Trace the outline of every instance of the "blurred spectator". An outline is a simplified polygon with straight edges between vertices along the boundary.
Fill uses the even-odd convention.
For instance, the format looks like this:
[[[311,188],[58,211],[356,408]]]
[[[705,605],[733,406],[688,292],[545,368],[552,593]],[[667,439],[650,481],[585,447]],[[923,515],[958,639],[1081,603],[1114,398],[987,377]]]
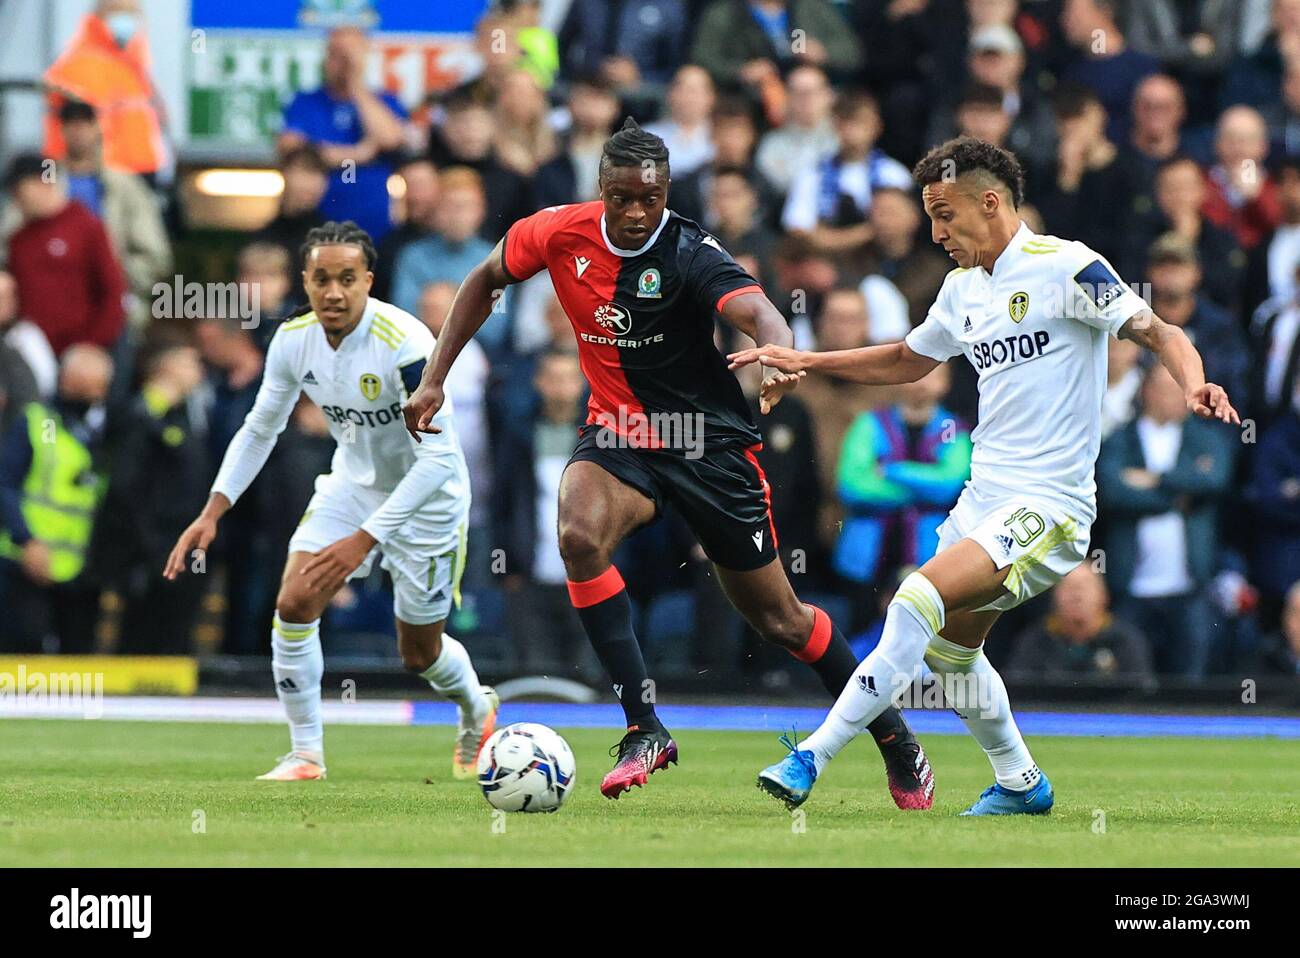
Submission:
[[[1265,661],[1276,670],[1284,674],[1300,677],[1300,580],[1297,580],[1287,592],[1281,618],[1281,626],[1277,633],[1265,640]]]
[[[479,235],[486,209],[483,181],[474,171],[466,168],[449,168],[441,173],[441,195],[433,217],[435,230],[432,235],[416,240],[404,247],[393,267],[392,300],[395,305],[415,315],[419,314],[421,293],[429,283],[449,282],[459,286],[471,270],[492,253],[493,245]],[[492,352],[505,346],[509,330],[508,318],[504,310],[494,312],[477,334],[479,341]]]
[[[487,391],[492,370],[482,346],[475,339],[469,339],[444,381],[445,393],[451,403],[456,432],[467,463],[473,493],[469,518],[469,539],[467,576],[471,569],[486,569],[491,547],[489,531],[493,481],[487,399]],[[425,286],[420,295],[418,316],[436,337],[440,335],[459,284],[448,282],[434,282]],[[467,577],[466,586],[472,588],[479,586],[479,577]]]
[[[1210,222],[1203,213],[1206,190],[1205,179],[1199,166],[1188,157],[1176,157],[1159,166],[1154,186],[1155,207],[1147,214],[1134,217],[1121,229],[1116,224],[1115,235],[1127,235],[1123,260],[1126,270],[1133,276],[1145,275],[1147,268],[1147,256],[1153,243],[1162,235],[1171,234],[1178,236],[1195,249],[1200,262],[1216,265],[1203,277],[1205,293],[1220,306],[1235,312],[1240,302],[1242,278],[1247,264],[1247,257],[1232,234]]]
[[[58,374],[58,362],[46,336],[36,324],[20,316],[17,284],[12,274],[5,270],[0,270],[0,340],[21,357],[33,378],[38,398],[45,402],[52,399],[57,388]]]
[[[646,131],[662,138],[669,151],[672,175],[677,178],[688,176],[713,159],[713,145],[710,133],[710,119],[715,99],[713,83],[707,71],[701,66],[687,64],[677,71],[669,87],[666,100],[667,112],[666,117],[645,127]]]
[[[1057,126],[1056,161],[1048,178],[1035,193],[1034,198],[1051,233],[1085,243],[1095,249],[1106,250],[1120,234],[1120,224],[1126,219],[1124,177],[1116,145],[1106,137],[1106,115],[1101,103],[1091,91],[1076,85],[1066,85],[1057,92],[1053,103]]]
[[[59,122],[59,110],[65,100],[74,100],[91,105],[103,123],[103,166],[116,170],[154,177],[169,161],[163,137],[164,118],[160,99],[153,84],[148,44],[139,0],[98,0],[93,11],[85,16],[69,44],[43,77],[52,90],[47,118],[44,155],[58,160],[65,157],[64,135]]]
[[[301,271],[300,250],[308,231],[327,221],[320,208],[329,187],[329,169],[319,149],[311,144],[305,143],[287,150],[281,157],[279,167],[283,182],[277,212],[273,219],[256,234],[256,241],[277,244],[285,250],[297,273]],[[300,276],[295,275],[295,287],[305,302]]]
[[[318,90],[298,92],[285,110],[277,145],[281,157],[307,142],[317,146],[331,175],[321,209],[327,219],[356,221],[378,243],[392,226],[387,182],[394,169],[387,155],[404,145],[406,112],[392,93],[370,91],[366,77],[369,42],[364,32],[358,27],[338,27],[329,34],[323,66],[323,85]]]
[[[1101,437],[1103,441],[1133,420],[1136,410],[1136,403],[1143,377],[1143,371],[1139,364],[1142,350],[1136,343],[1110,336],[1108,342],[1107,386],[1102,398],[1101,419]]]
[[[1040,678],[1086,676],[1120,676],[1147,682],[1152,679],[1151,656],[1145,637],[1131,624],[1112,615],[1109,610],[1109,594],[1104,580],[1086,560],[1065,576],[1051,591],[1052,612],[1041,622],[1020,635],[1006,671]]]
[[[1178,77],[1189,92],[1198,123],[1211,119],[1221,78],[1237,51],[1240,12],[1237,4],[1223,0],[1144,0],[1140,3],[1127,3],[1124,9],[1127,36],[1134,49],[1153,57]]]
[[[803,582],[816,582],[823,565],[818,519],[824,496],[817,469],[809,467],[816,459],[816,440],[812,415],[804,398],[796,391],[788,395],[765,415],[760,412],[759,393],[764,371],[755,363],[736,372],[762,439],[762,448],[756,453],[770,487],[773,523],[778,532],[778,549],[788,569],[798,558],[803,560],[795,570]]]
[[[940,404],[951,383],[947,367],[943,364],[918,381],[898,388],[898,403],[859,414],[844,437],[837,469],[837,493],[845,515],[835,549],[834,570],[843,579],[861,586],[885,578],[887,571],[901,565],[919,566],[933,556],[938,544],[937,530],[956,500],[969,475],[972,447],[968,429]]]
[[[1300,578],[1300,388],[1293,388],[1291,402],[1262,433],[1255,453],[1251,478],[1244,491],[1255,518],[1250,580],[1259,588],[1264,621],[1274,620],[1283,598]]]
[[[593,200],[599,196],[598,183],[599,162],[603,148],[619,116],[620,103],[611,83],[597,76],[576,78],[569,86],[568,107],[570,125],[559,146],[558,154],[538,170],[534,184],[538,206],[543,207]]]
[[[863,64],[859,43],[834,5],[827,0],[715,0],[705,8],[696,27],[690,60],[705,66],[719,84],[731,86],[742,82],[758,95],[775,90],[780,98],[780,75],[801,62],[819,66],[837,80],[849,79]]]
[[[1131,107],[1135,90],[1143,78],[1157,71],[1159,65],[1155,59],[1130,47],[1118,22],[1116,0],[1063,0],[1061,24],[1065,39],[1075,50],[1075,58],[1062,70],[1061,80],[1081,84],[1095,93],[1107,116],[1106,135],[1114,144],[1128,140]]]
[[[53,405],[30,404],[12,424],[0,447],[0,604],[5,610],[0,646],[6,652],[42,652],[87,653],[93,650],[99,603],[99,589],[84,573],[96,512],[103,497],[103,477],[100,466],[105,419],[104,402],[114,372],[108,352],[92,344],[72,345],[61,359],[58,396]]]
[[[156,198],[139,177],[108,168],[103,163],[101,131],[94,107],[70,100],[61,107],[59,116],[66,149],[66,159],[59,169],[67,176],[69,196],[94,213],[102,222],[125,274],[134,301],[130,317],[135,326],[143,325],[149,318],[153,284],[167,277],[172,265],[171,247]]]
[[[1281,98],[1260,105],[1259,109],[1269,129],[1270,143],[1270,153],[1277,157],[1300,157],[1300,61],[1294,65],[1288,65],[1281,88]]]
[[[1243,403],[1248,402],[1251,372],[1249,352],[1240,326],[1231,313],[1201,295],[1202,269],[1194,247],[1182,237],[1175,234],[1167,234],[1156,241],[1149,252],[1147,275],[1151,285],[1150,305],[1165,322],[1182,328],[1201,353],[1207,380],[1223,387],[1231,397],[1240,397]]]
[[[391,294],[392,271],[400,252],[413,241],[429,236],[434,232],[436,212],[439,195],[439,174],[433,164],[424,155],[407,158],[396,170],[404,185],[401,222],[378,244],[371,297],[388,302]]]
[[[556,35],[541,25],[541,0],[497,0],[501,25],[513,35],[513,40],[519,49],[518,67],[528,73],[542,90],[550,90],[560,66],[558,42]]]
[[[1024,165],[1034,168],[1051,160],[1055,138],[1053,112],[1032,83],[1025,78],[1025,51],[1020,37],[1010,25],[992,24],[981,28],[971,35],[967,64],[970,78],[974,85],[997,90],[997,110],[1006,117],[1009,125],[1003,136],[1005,147],[1014,151]],[[938,110],[931,118],[929,143],[939,143],[956,135],[958,126],[954,108]]]
[[[1247,411],[1265,427],[1286,413],[1292,404],[1296,387],[1300,382],[1300,297],[1294,287],[1289,294],[1269,299],[1258,308],[1253,317],[1251,331],[1255,374],[1254,383],[1256,391]]]
[[[887,401],[893,394],[889,389],[858,384],[810,371],[798,388],[799,396],[813,416],[817,450],[815,466],[819,474],[821,487],[827,491],[837,489],[839,482],[838,465],[843,438],[858,415]],[[858,289],[841,287],[828,291],[820,305],[817,320],[815,348],[820,351],[860,348],[870,343],[870,317],[865,297]],[[838,539],[839,500],[827,496],[821,519],[822,538],[828,545]]]
[[[823,158],[836,152],[838,144],[832,119],[832,107],[835,96],[824,71],[813,65],[800,65],[791,70],[785,81],[786,107],[783,125],[764,134],[759,144],[755,160],[757,167],[773,186],[784,195],[799,176],[814,169]]]
[[[505,550],[508,619],[519,665],[526,672],[557,670],[566,677],[592,680],[599,673],[592,669],[590,647],[568,596],[566,574],[559,554],[557,515],[560,481],[571,454],[575,431],[585,416],[585,385],[576,355],[552,350],[543,356],[535,375],[536,413],[507,423],[507,432],[498,448],[498,463],[513,478],[498,486],[492,507],[496,547]]]
[[[1133,122],[1126,148],[1121,151],[1120,162],[1126,172],[1126,192],[1134,201],[1134,211],[1140,215],[1149,212],[1153,202],[1154,181],[1159,167],[1184,151],[1183,125],[1186,120],[1186,100],[1180,85],[1166,74],[1153,74],[1142,80],[1135,89],[1132,107]]]
[[[889,187],[874,192],[869,220],[873,234],[860,267],[862,273],[882,276],[891,282],[907,300],[910,326],[917,326],[923,321],[951,266],[950,261],[929,242],[919,239],[923,214],[910,191]]]
[[[766,266],[776,243],[776,236],[758,220],[758,199],[751,181],[740,168],[722,168],[711,176],[712,187],[704,222],[733,257],[752,257],[758,271],[752,274],[764,281],[767,270]]]
[[[101,583],[116,590],[122,602],[117,652],[129,654],[189,654],[191,633],[207,577],[190,575],[169,583],[159,574],[175,541],[207,499],[211,475],[206,439],[190,399],[205,376],[198,350],[181,337],[145,345],[142,387],[116,421],[108,423],[109,475],[105,498],[96,523],[93,558]]]
[[[791,190],[782,217],[782,225],[789,232],[806,234],[815,249],[832,254],[850,254],[860,251],[871,239],[871,229],[868,219],[874,190],[887,187],[910,190],[913,186],[910,172],[897,161],[887,156],[875,146],[881,130],[879,113],[875,99],[864,93],[844,94],[835,104],[834,115],[838,146],[837,152],[797,177]]]
[[[735,98],[718,99],[711,118],[711,138],[713,153],[711,160],[692,174],[679,178],[673,173],[672,208],[681,215],[699,222],[706,222],[708,199],[713,189],[714,178],[723,170],[738,170],[748,181],[757,203],[755,215],[764,224],[775,222],[779,215],[782,195],[754,164],[755,148],[758,141],[758,131],[753,110],[746,101]]]
[[[495,126],[491,106],[471,88],[461,88],[448,95],[443,104],[444,118],[441,127],[435,127],[430,133],[429,156],[436,167],[465,166],[479,173],[488,204],[487,211],[480,234],[492,243],[501,239],[512,224],[536,211],[530,181],[502,164],[494,147]]]
[[[6,432],[14,420],[20,417],[28,404],[40,401],[41,397],[32,370],[21,354],[0,337],[0,436]]]
[[[533,177],[540,166],[550,161],[558,151],[557,139],[549,121],[549,106],[545,95],[535,76],[525,70],[517,69],[504,76],[496,102],[495,129],[494,142],[497,158],[509,169],[526,178]]]
[[[1249,107],[1239,106],[1228,109],[1219,118],[1215,143],[1217,162],[1207,173],[1207,195],[1203,211],[1210,221],[1232,232],[1240,246],[1247,251],[1252,250],[1281,220],[1281,211],[1276,185],[1264,166],[1269,147],[1266,127],[1260,113]]]
[[[1005,110],[1002,94],[995,88],[983,85],[975,85],[966,90],[955,107],[956,135],[974,137],[1004,148],[1011,129],[1012,118]]]
[[[1230,483],[1234,466],[1233,438],[1219,423],[1190,416],[1181,389],[1162,364],[1149,371],[1142,389],[1142,413],[1136,421],[1113,434],[1103,445],[1097,468],[1099,499],[1111,520],[1105,555],[1107,576],[1118,598],[1120,612],[1149,636],[1158,671],[1193,678],[1204,676],[1211,648],[1211,615],[1204,588],[1215,573],[1218,553],[1218,505]]]
[[[110,349],[117,341],[125,323],[124,299],[126,292],[125,279],[100,220],[79,203],[68,199],[64,182],[54,172],[49,162],[32,153],[16,156],[6,171],[4,185],[21,213],[24,225],[9,238],[8,266],[17,284],[19,312],[42,329],[57,357],[73,344],[90,343]]]
[[[1276,174],[1277,194],[1280,210],[1280,220],[1275,229],[1267,235],[1249,256],[1242,287],[1247,311],[1252,311],[1266,299],[1287,303],[1296,292],[1296,275],[1300,262],[1300,157],[1288,157],[1278,165]]]
[[[1300,0],[1273,0],[1271,28],[1257,47],[1252,50],[1246,50],[1232,62],[1227,72],[1220,102],[1222,107],[1243,104],[1259,107],[1274,100],[1283,83],[1283,77],[1288,65],[1300,61]]]
[[[665,86],[681,62],[686,50],[688,18],[683,0],[573,0],[559,33],[563,70],[571,80],[585,76],[600,75],[619,92]]]
[[[272,243],[255,242],[243,248],[238,254],[236,268],[236,281],[250,290],[256,290],[258,315],[253,318],[254,324],[249,332],[259,351],[264,355],[278,326],[295,307],[293,295],[300,280],[300,270],[294,269],[294,262],[282,247]]]

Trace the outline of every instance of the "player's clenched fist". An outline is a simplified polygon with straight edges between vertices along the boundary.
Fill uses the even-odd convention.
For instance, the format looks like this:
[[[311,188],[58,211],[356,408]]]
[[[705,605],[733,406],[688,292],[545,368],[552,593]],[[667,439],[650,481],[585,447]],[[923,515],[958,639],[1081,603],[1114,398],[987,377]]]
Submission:
[[[445,402],[443,386],[422,382],[414,393],[403,406],[403,413],[406,427],[416,442],[421,442],[420,433],[436,434],[441,432],[440,428],[431,425],[431,421]]]
[[[727,355],[730,362],[728,368],[733,370],[757,362],[785,373],[795,374],[802,372],[810,366],[810,354],[792,348],[769,344],[763,346],[746,349]]]
[[[173,580],[186,569],[187,562],[194,550],[205,551],[217,534],[217,519],[201,515],[183,531],[171,551],[163,572],[165,578]]]

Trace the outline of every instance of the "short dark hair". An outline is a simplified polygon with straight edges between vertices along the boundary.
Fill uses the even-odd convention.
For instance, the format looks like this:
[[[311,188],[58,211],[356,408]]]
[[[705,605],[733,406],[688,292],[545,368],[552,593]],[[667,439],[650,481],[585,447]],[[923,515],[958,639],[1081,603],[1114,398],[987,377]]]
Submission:
[[[600,163],[600,173],[602,177],[613,167],[643,167],[646,162],[652,162],[657,169],[662,168],[666,180],[669,172],[669,150],[661,138],[642,129],[635,119],[628,117],[621,128],[607,140],[603,148]]]
[[[25,152],[14,156],[6,168],[3,177],[3,187],[7,192],[12,192],[20,182],[32,178],[39,178],[44,180],[48,169],[46,158],[35,152]]]
[[[312,143],[304,142],[287,150],[279,163],[279,169],[283,171],[295,166],[307,166],[324,175],[328,176],[330,169],[320,149]]]
[[[972,84],[966,89],[957,105],[958,110],[973,106],[1002,111],[1004,107],[1004,99],[1002,91],[996,87],[985,84]]]
[[[90,104],[79,100],[69,99],[64,102],[59,109],[58,116],[60,123],[79,122],[94,122],[98,119],[95,108]]]
[[[1059,120],[1073,119],[1082,115],[1089,106],[1095,104],[1100,105],[1100,101],[1096,94],[1089,88],[1081,84],[1068,82],[1060,85],[1055,92],[1052,98],[1052,106],[1055,117]]]
[[[913,177],[919,186],[948,181],[971,172],[984,172],[1008,188],[1014,207],[1018,208],[1024,201],[1024,176],[1019,162],[1012,153],[991,143],[967,135],[949,140],[930,150],[913,168]]]
[[[308,231],[304,242],[300,250],[300,261],[304,267],[311,250],[318,246],[329,245],[350,245],[359,247],[365,257],[368,270],[372,270],[377,260],[377,251],[369,234],[352,220],[342,222],[330,221]]]
[[[832,110],[833,117],[841,120],[853,118],[860,110],[869,109],[879,114],[879,104],[877,100],[870,92],[860,89],[850,89],[836,97]]]

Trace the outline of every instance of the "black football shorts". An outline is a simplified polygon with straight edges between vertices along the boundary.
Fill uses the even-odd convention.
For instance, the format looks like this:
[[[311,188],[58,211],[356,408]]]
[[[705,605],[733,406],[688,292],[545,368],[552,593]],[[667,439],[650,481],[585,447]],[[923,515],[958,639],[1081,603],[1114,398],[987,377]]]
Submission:
[[[762,445],[747,446],[731,445],[705,450],[701,458],[689,459],[679,450],[630,448],[606,427],[594,423],[581,426],[579,441],[569,461],[590,461],[652,500],[659,515],[668,501],[676,508],[698,540],[709,559],[724,569],[749,572],[769,564],[777,555],[776,531],[771,517],[769,484],[754,454]]]

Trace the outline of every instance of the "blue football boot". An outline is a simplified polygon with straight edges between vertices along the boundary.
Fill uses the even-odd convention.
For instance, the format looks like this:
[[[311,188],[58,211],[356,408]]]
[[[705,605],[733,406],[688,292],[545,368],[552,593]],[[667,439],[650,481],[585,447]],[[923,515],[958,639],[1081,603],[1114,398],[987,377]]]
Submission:
[[[780,762],[766,768],[759,773],[757,783],[759,788],[786,804],[792,810],[807,800],[817,777],[817,772],[813,754],[810,750],[798,750],[797,740],[793,741],[788,735],[783,734],[779,742],[789,749],[789,754]]]
[[[983,792],[978,801],[960,814],[963,816],[1002,815],[1030,814],[1034,815],[1050,813],[1054,803],[1054,796],[1051,784],[1046,775],[1040,772],[1039,780],[1034,787],[1026,791],[1014,791],[997,784],[990,787]]]

